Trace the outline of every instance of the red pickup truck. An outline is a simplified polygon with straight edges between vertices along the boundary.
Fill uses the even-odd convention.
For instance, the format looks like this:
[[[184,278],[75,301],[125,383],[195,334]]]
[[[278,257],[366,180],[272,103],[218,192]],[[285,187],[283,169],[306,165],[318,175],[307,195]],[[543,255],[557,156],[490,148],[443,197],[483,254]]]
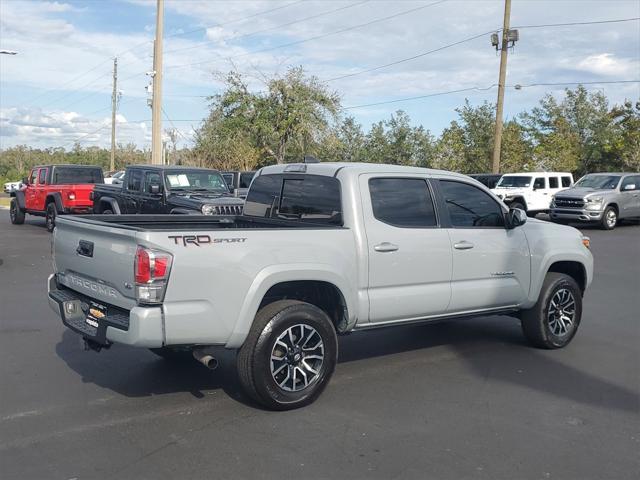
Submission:
[[[101,167],[74,165],[49,165],[33,167],[28,178],[23,181],[25,185],[21,190],[11,193],[10,216],[12,224],[23,224],[27,213],[32,215],[45,217],[47,230],[51,232],[55,226],[55,217],[60,214],[69,214],[92,213],[93,201],[89,198],[95,184],[100,184],[104,183],[103,173]]]

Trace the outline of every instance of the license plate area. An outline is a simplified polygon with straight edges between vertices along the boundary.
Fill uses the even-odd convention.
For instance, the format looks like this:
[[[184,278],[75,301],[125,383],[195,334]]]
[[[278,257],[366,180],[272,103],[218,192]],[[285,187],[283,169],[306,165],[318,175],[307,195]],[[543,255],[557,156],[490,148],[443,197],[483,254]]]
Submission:
[[[107,316],[107,306],[91,301],[85,318],[85,323],[97,329],[99,328],[101,323]]]

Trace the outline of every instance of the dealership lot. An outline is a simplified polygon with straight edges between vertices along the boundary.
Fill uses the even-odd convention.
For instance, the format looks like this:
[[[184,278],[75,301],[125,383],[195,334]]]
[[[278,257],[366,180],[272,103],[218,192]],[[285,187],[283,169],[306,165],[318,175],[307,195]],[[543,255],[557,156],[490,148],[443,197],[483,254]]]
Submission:
[[[271,478],[289,477],[316,478],[636,478],[640,470],[640,286],[640,225],[624,225],[611,232],[587,228],[595,258],[595,280],[585,299],[583,323],[573,344],[561,351],[539,351],[526,346],[517,322],[504,316],[354,334],[341,339],[340,364],[327,390],[315,404],[300,410],[275,414],[256,407],[241,395],[230,364],[234,355],[223,354],[221,368],[212,373],[194,361],[174,366],[146,351],[117,345],[99,354],[83,351],[78,337],[65,329],[47,305],[45,281],[51,270],[49,239],[42,219],[29,218],[23,226],[10,225],[7,210],[0,210],[0,472],[3,478]]]

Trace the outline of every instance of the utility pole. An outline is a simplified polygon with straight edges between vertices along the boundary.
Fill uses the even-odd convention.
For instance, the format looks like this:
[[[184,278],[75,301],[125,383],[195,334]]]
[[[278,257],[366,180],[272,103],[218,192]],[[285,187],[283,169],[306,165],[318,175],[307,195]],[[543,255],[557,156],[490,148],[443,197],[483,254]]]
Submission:
[[[505,0],[505,4],[503,26],[502,34],[500,66],[496,115],[492,168],[492,173],[499,173],[500,169],[500,164],[501,144],[503,125],[503,113],[504,91],[506,75],[508,48],[508,43],[512,41],[509,28],[510,20],[511,0]],[[494,47],[498,48],[497,41]],[[517,30],[516,32],[516,41],[517,39]],[[492,44],[494,40],[492,37]]]
[[[116,113],[118,100],[117,79],[117,65],[118,59],[114,57],[113,76],[112,105],[112,115],[111,138],[111,148],[110,167],[110,171],[114,172],[115,168],[115,161],[116,139]]]
[[[163,26],[164,0],[157,0],[156,35],[154,45],[153,84],[152,123],[152,164],[163,164],[162,145],[162,91],[163,47]]]

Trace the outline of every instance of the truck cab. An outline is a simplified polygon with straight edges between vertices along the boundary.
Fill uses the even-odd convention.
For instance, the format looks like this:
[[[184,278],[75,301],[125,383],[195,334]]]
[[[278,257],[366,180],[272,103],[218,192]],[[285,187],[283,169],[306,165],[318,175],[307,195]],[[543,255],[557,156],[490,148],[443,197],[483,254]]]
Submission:
[[[102,168],[95,166],[67,165],[46,165],[33,167],[28,177],[23,180],[24,185],[20,190],[11,193],[10,217],[13,224],[23,224],[26,214],[45,217],[47,230],[51,232],[55,226],[55,220],[58,215],[71,214],[92,213],[92,202],[90,196],[96,184],[104,183]]]

